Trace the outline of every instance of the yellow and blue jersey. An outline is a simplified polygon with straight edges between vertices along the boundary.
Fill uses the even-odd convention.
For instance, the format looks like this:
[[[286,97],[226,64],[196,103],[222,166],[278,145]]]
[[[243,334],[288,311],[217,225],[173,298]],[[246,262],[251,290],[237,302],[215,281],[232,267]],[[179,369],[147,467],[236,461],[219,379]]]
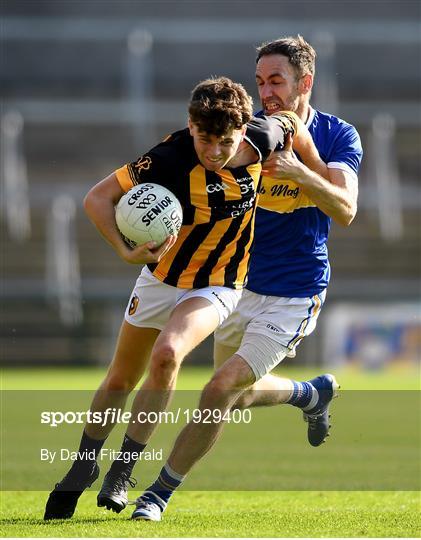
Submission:
[[[263,177],[260,189],[260,195],[255,220],[255,231],[254,244],[250,264],[247,288],[257,294],[286,297],[310,297],[320,293],[327,287],[330,276],[327,242],[332,219],[319,209],[294,181],[278,180]],[[359,135],[353,126],[332,115],[311,109],[310,117],[306,123],[321,157],[328,167],[345,170],[355,177],[356,183],[363,152]]]

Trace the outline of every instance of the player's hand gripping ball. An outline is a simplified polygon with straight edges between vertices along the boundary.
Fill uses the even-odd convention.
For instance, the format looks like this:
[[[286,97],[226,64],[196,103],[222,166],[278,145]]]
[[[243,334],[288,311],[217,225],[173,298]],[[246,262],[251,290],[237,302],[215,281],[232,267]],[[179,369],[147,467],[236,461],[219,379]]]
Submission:
[[[173,193],[160,185],[152,183],[145,183],[132,188],[121,198],[116,207],[115,217],[118,228],[124,239],[131,247],[144,244],[154,240],[158,246],[162,244],[168,236],[178,234],[182,224],[183,215],[180,203]]]

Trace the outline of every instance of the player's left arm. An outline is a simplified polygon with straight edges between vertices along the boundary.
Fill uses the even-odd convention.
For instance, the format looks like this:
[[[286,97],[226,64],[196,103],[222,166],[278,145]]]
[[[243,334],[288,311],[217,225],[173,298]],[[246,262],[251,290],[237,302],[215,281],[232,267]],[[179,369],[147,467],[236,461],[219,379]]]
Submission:
[[[302,164],[302,170],[296,181],[317,207],[336,222],[344,226],[349,226],[357,213],[358,182],[353,175],[346,171],[340,169],[328,168],[328,180]]]

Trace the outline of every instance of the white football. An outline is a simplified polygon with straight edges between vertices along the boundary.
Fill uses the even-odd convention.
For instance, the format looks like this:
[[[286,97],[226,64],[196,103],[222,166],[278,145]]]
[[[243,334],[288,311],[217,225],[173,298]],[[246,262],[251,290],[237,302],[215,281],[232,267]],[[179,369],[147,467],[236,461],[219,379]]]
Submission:
[[[155,241],[159,247],[169,235],[177,235],[181,227],[183,217],[182,208],[179,201],[171,191],[157,184],[151,183],[145,183],[132,188],[121,198],[116,207],[115,217],[118,228],[124,239],[131,247],[144,244],[151,241]]]

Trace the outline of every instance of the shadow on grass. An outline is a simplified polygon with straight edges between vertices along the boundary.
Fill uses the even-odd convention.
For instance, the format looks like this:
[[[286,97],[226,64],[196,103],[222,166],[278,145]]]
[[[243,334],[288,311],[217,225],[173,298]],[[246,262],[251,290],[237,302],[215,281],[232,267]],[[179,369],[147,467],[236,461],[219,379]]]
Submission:
[[[116,520],[111,519],[103,518],[96,518],[92,519],[86,518],[75,518],[70,520],[64,519],[45,520],[41,519],[21,518],[8,518],[4,519],[0,519],[0,526],[5,525],[16,525],[20,524],[33,525],[42,525],[46,527],[56,526],[58,524],[62,526],[66,525],[66,524],[70,525],[81,524],[85,525],[89,524],[108,523]]]

